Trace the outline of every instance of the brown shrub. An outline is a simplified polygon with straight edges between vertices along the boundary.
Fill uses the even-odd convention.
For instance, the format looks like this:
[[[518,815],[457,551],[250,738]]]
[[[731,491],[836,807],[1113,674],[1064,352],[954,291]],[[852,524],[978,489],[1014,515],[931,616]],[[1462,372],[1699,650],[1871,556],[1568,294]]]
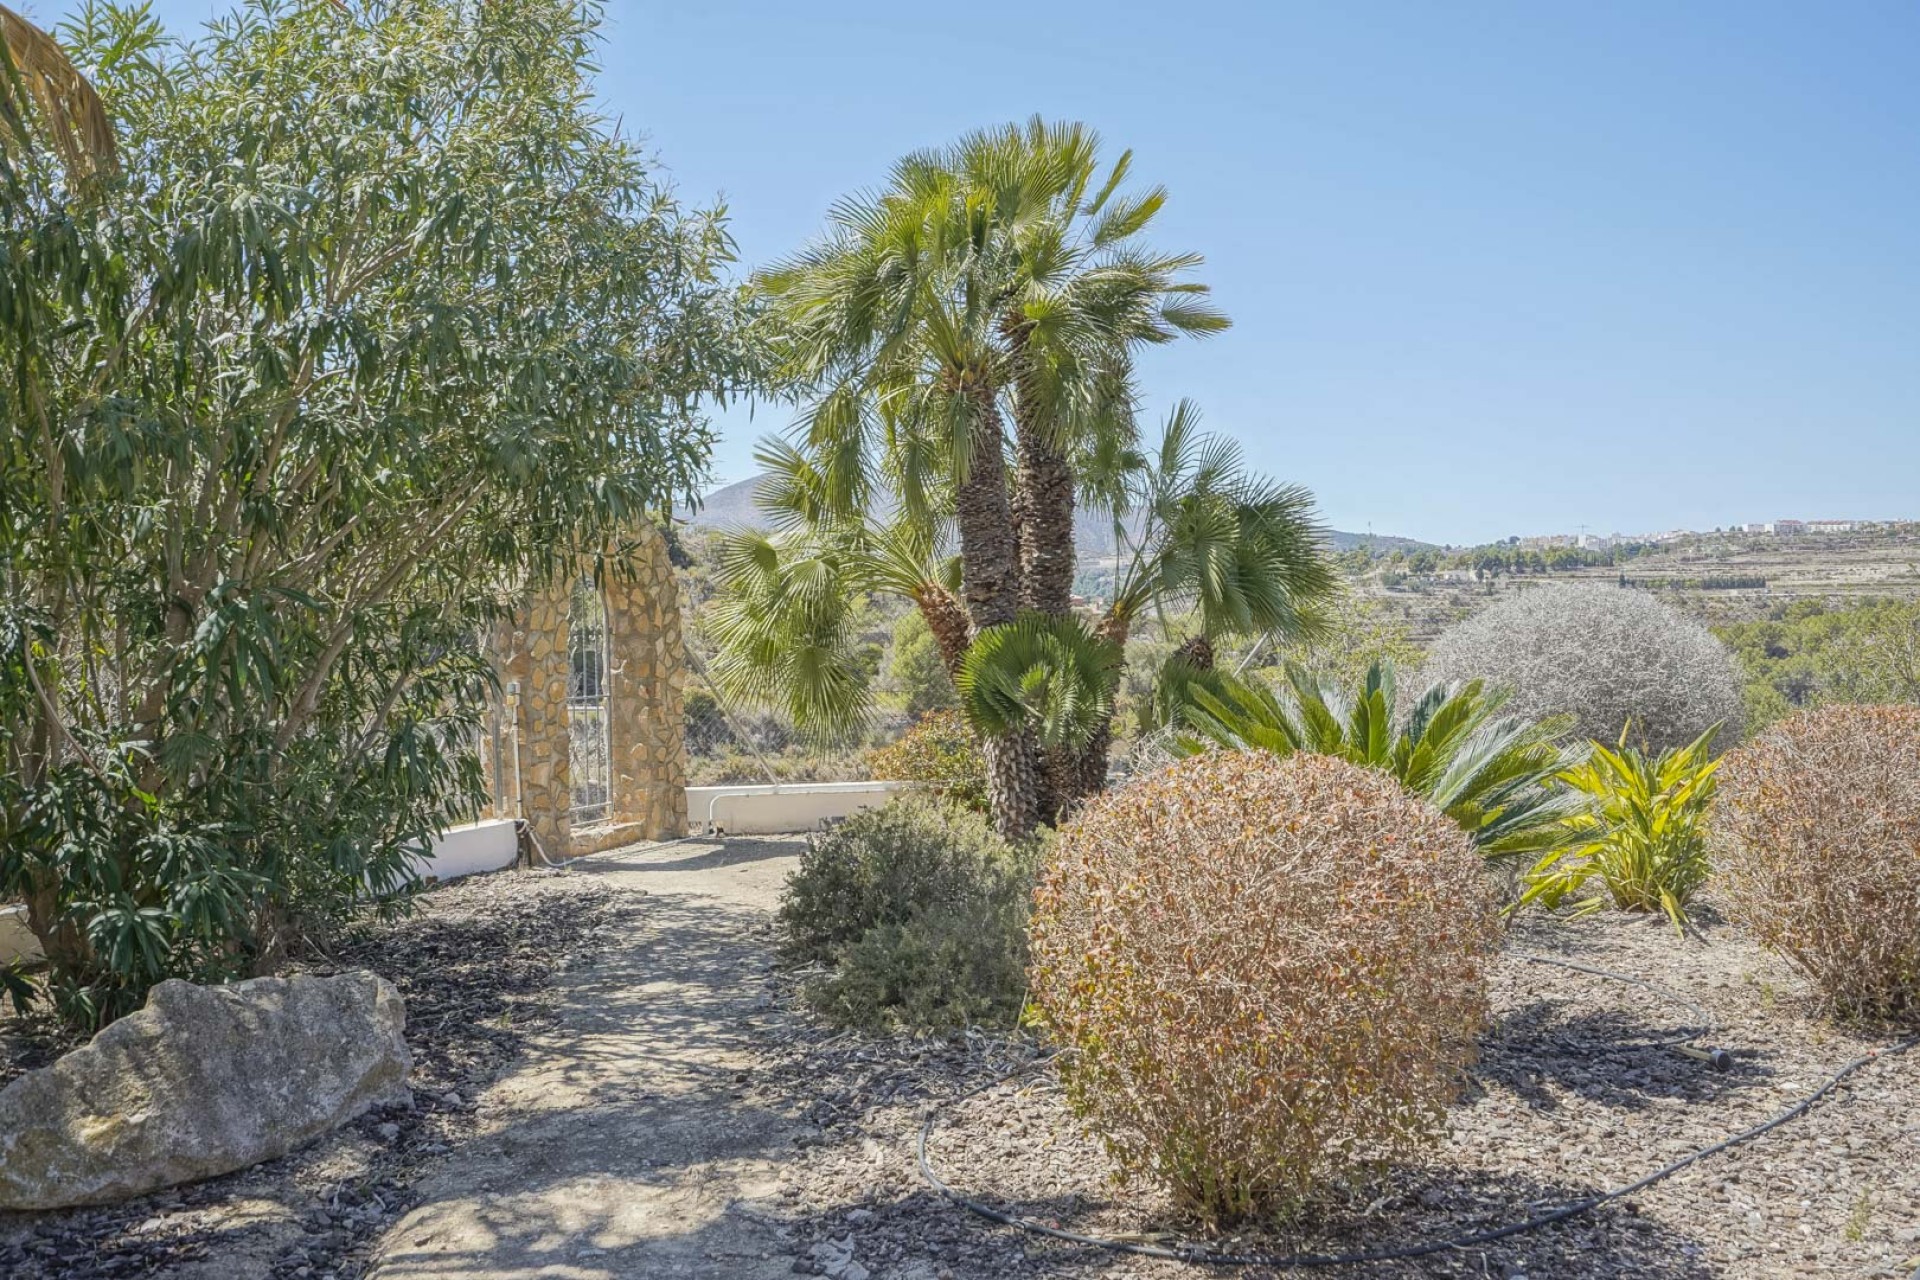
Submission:
[[[1793,715],[1726,760],[1711,830],[1718,888],[1731,916],[1809,975],[1832,1012],[1845,1016],[1908,1017],[1920,1016],[1920,706],[1831,706]]]
[[[1434,1137],[1488,1015],[1483,963],[1498,941],[1497,915],[1480,856],[1460,827],[1384,773],[1326,757],[1248,752],[1205,753],[1095,800],[1057,838],[1036,897],[1031,936],[1032,991],[1050,1029],[1070,1049],[1061,1066],[1072,1104],[1098,1128],[1122,1169],[1161,1181],[1192,1211],[1217,1222],[1301,1197],[1318,1180],[1368,1161],[1401,1155]]]
[[[927,783],[933,793],[979,813],[987,810],[987,770],[980,740],[959,710],[948,708],[926,712],[897,742],[869,750],[865,760],[871,777],[880,780],[895,780]]]

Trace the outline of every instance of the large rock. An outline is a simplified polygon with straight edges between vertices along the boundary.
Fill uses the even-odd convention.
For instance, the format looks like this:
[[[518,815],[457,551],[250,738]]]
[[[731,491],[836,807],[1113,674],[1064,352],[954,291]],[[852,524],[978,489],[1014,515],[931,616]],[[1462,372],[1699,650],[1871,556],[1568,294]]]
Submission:
[[[87,1045],[0,1090],[0,1209],[34,1210],[113,1201],[270,1160],[378,1105],[407,1101],[411,1059],[403,1038],[404,1006],[393,986],[369,972],[331,977],[264,978],[216,988],[169,980],[152,989],[146,1007],[106,1027]]]

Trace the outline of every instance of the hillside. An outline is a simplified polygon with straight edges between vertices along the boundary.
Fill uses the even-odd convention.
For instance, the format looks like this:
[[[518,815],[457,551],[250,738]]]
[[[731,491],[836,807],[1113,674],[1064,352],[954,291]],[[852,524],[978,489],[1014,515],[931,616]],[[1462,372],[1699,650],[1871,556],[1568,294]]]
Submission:
[[[675,517],[698,529],[752,527],[760,523],[753,500],[761,477],[755,476],[719,488],[706,495],[699,512],[676,510]],[[1113,538],[1110,524],[1102,517],[1083,510],[1076,513],[1075,541],[1077,553],[1084,557],[1093,558],[1111,555]],[[1378,536],[1334,530],[1329,533],[1334,551],[1345,551],[1370,543],[1382,554],[1398,550],[1411,554],[1423,550],[1439,550],[1436,545],[1402,537]]]

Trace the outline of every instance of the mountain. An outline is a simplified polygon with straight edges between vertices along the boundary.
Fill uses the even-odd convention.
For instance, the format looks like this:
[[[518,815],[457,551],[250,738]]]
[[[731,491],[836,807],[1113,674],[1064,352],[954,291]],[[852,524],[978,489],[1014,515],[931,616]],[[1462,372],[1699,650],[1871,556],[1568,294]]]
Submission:
[[[698,512],[676,510],[675,517],[696,529],[752,527],[761,523],[755,504],[755,496],[761,477],[754,476],[719,488],[706,495]],[[1112,527],[1105,517],[1083,510],[1077,510],[1075,524],[1076,553],[1084,558],[1111,555]],[[1329,532],[1334,551],[1342,552],[1370,544],[1380,554],[1402,549],[1410,553],[1439,548],[1432,544],[1401,537],[1334,531]]]

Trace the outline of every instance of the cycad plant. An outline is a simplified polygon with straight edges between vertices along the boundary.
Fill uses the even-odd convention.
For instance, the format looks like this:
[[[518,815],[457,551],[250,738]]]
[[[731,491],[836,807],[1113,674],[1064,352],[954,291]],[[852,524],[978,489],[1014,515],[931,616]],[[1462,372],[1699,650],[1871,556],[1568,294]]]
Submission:
[[[1284,692],[1215,672],[1190,678],[1180,714],[1187,731],[1176,737],[1174,750],[1183,756],[1214,748],[1264,750],[1283,756],[1299,751],[1328,755],[1389,772],[1409,790],[1428,799],[1466,830],[1488,859],[1544,858],[1574,838],[1569,821],[1585,809],[1585,797],[1554,784],[1560,775],[1579,766],[1585,752],[1563,743],[1564,726],[1555,720],[1535,721],[1499,714],[1506,696],[1478,681],[1430,686],[1414,703],[1403,724],[1396,722],[1396,675],[1391,663],[1373,663],[1357,688],[1349,691],[1289,663]]]
[[[1590,806],[1566,820],[1572,841],[1542,855],[1526,878],[1528,885],[1518,905],[1537,902],[1551,910],[1574,898],[1578,915],[1607,907],[1640,912],[1662,911],[1682,931],[1688,923],[1687,903],[1708,877],[1710,869],[1704,821],[1711,805],[1721,760],[1710,755],[1717,725],[1687,745],[1652,755],[1629,745],[1625,732],[1616,748],[1594,744],[1589,760],[1561,776]],[[1597,877],[1602,892],[1582,895]]]

